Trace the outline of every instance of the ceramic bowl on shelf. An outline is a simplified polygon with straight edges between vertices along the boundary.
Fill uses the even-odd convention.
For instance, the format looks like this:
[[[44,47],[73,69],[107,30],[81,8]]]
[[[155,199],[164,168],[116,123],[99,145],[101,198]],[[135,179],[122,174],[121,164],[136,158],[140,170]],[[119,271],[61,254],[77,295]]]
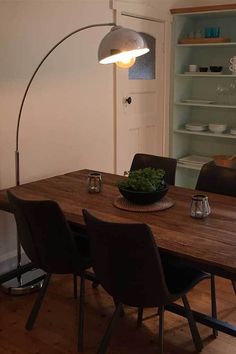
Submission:
[[[202,72],[207,72],[208,71],[208,67],[199,67],[199,71]]]
[[[209,123],[208,127],[211,132],[216,133],[222,133],[227,129],[227,125],[225,124]]]
[[[213,72],[221,72],[223,68],[222,66],[210,66],[210,71]]]
[[[233,128],[230,130],[230,134],[235,135],[236,135],[236,128]]]

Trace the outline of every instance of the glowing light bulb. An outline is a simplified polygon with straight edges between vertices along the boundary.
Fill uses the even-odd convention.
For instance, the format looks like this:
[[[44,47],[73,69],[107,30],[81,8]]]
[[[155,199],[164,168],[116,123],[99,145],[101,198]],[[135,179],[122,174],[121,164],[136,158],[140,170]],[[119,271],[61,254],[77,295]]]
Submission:
[[[121,68],[129,68],[133,66],[136,60],[136,58],[132,57],[130,58],[126,58],[121,61],[116,62],[116,65]]]

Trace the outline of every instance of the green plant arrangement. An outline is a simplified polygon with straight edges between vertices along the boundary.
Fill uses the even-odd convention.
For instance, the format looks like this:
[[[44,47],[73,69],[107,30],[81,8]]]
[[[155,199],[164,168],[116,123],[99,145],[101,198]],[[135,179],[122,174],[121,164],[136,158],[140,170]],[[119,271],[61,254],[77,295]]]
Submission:
[[[122,181],[118,183],[118,187],[121,188],[130,190],[134,191],[147,192],[154,192],[159,191],[167,187],[164,181],[164,179],[165,171],[161,169],[149,168],[145,168],[143,169],[135,170],[133,171],[125,172],[125,175],[128,176],[127,179]]]

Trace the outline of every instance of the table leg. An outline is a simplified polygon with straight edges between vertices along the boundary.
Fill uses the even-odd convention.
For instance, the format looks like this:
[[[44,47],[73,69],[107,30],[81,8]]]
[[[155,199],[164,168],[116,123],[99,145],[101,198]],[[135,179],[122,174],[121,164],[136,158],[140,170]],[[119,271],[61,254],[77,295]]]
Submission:
[[[196,322],[200,323],[216,330],[232,336],[236,338],[236,326],[231,324],[212,317],[208,315],[192,310],[192,312]],[[175,303],[165,305],[165,309],[170,312],[177,314],[183,317],[186,317],[186,315],[184,307]],[[146,319],[144,316],[143,321],[144,321],[151,318],[155,316],[157,316],[156,312],[155,314],[147,316]]]

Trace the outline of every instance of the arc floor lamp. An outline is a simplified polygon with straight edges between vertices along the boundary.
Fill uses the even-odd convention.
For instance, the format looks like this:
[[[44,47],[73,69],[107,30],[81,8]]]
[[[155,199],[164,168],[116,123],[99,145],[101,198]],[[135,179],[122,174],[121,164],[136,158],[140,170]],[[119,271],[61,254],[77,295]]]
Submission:
[[[16,186],[20,185],[20,161],[19,140],[20,126],[23,109],[28,92],[33,81],[41,66],[52,52],[63,42],[70,37],[82,31],[95,27],[109,26],[112,27],[109,33],[107,33],[100,43],[98,51],[98,59],[100,64],[106,64],[117,63],[118,66],[125,68],[130,67],[135,62],[135,58],[148,52],[149,50],[143,37],[134,30],[118,26],[114,23],[104,23],[100,24],[92,24],[75,30],[64,37],[51,48],[42,59],[33,73],[26,87],[21,103],[18,115],[16,131],[15,169],[16,177]],[[20,294],[27,293],[40,287],[40,280],[42,279],[42,275],[35,279],[29,279],[24,282],[22,276],[25,273],[32,270],[33,266],[29,264],[22,266],[22,260],[21,247],[18,237],[17,240],[17,269],[14,270],[8,273],[5,278],[7,280],[11,280],[10,285],[6,287],[9,293],[16,294]]]

